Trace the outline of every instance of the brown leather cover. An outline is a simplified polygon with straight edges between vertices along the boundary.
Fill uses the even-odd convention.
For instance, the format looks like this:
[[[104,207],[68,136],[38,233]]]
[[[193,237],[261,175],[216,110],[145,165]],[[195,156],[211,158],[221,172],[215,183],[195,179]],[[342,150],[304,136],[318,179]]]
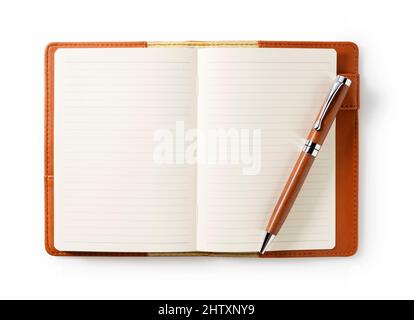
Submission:
[[[239,256],[272,258],[273,257],[310,257],[333,256],[351,256],[356,252],[358,240],[358,128],[359,94],[358,47],[352,42],[293,42],[259,41],[219,42],[202,42],[192,41],[186,42],[163,43],[159,42],[124,42],[52,43],[47,46],[45,57],[45,194],[45,248],[49,254],[59,256],[207,256]],[[54,117],[54,54],[58,48],[141,47],[156,47],[171,46],[218,47],[216,46],[279,48],[334,48],[337,52],[337,73],[347,76],[353,81],[336,120],[336,245],[334,249],[324,250],[270,251],[260,257],[257,253],[215,253],[211,252],[169,253],[139,253],[89,252],[66,252],[58,251],[54,246],[53,194],[54,190],[53,139]]]

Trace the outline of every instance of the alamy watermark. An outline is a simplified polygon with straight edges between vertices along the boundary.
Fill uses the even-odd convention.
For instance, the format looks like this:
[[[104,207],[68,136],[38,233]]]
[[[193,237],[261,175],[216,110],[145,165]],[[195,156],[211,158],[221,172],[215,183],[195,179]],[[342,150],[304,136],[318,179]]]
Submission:
[[[241,165],[243,175],[256,175],[260,173],[261,167],[261,129],[237,128],[222,129],[224,128],[205,129],[185,128],[184,121],[177,121],[175,125],[175,130],[165,128],[161,128],[155,131],[153,138],[155,145],[153,153],[154,162],[159,165],[186,164],[231,165]]]

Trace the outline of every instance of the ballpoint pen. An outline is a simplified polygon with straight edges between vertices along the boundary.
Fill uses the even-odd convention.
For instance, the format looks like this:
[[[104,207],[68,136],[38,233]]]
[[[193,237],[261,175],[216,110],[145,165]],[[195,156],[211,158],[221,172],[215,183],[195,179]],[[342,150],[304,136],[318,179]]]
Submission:
[[[311,129],[306,142],[287,181],[274,209],[266,229],[266,234],[259,254],[264,254],[268,246],[280,230],[292,207],[311,167],[328,133],[331,126],[334,121],[349,88],[351,84],[351,80],[343,76],[337,76],[317,117],[317,119]]]

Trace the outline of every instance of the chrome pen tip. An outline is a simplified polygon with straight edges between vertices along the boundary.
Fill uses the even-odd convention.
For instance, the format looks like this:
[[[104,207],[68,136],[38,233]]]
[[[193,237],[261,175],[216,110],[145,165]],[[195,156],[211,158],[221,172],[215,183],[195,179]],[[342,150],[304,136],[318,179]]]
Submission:
[[[259,252],[261,253],[259,254],[264,254],[266,250],[266,249],[271,242],[275,236],[276,235],[270,234],[272,233],[267,232],[264,239],[262,246]]]

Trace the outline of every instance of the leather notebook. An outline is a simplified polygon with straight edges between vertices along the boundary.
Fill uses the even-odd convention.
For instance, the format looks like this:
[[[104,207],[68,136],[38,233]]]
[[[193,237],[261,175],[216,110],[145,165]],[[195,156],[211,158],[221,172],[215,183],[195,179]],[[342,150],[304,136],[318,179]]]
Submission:
[[[358,123],[359,99],[358,47],[352,42],[190,41],[186,42],[110,42],[52,43],[47,46],[45,58],[45,245],[47,253],[57,256],[230,256],[271,258],[296,257],[351,256],[356,252],[358,240]],[[258,254],[267,221],[304,141],[307,131],[322,103],[333,79],[338,73],[352,79],[352,84],[334,124],[301,192],[280,232],[264,255]]]

